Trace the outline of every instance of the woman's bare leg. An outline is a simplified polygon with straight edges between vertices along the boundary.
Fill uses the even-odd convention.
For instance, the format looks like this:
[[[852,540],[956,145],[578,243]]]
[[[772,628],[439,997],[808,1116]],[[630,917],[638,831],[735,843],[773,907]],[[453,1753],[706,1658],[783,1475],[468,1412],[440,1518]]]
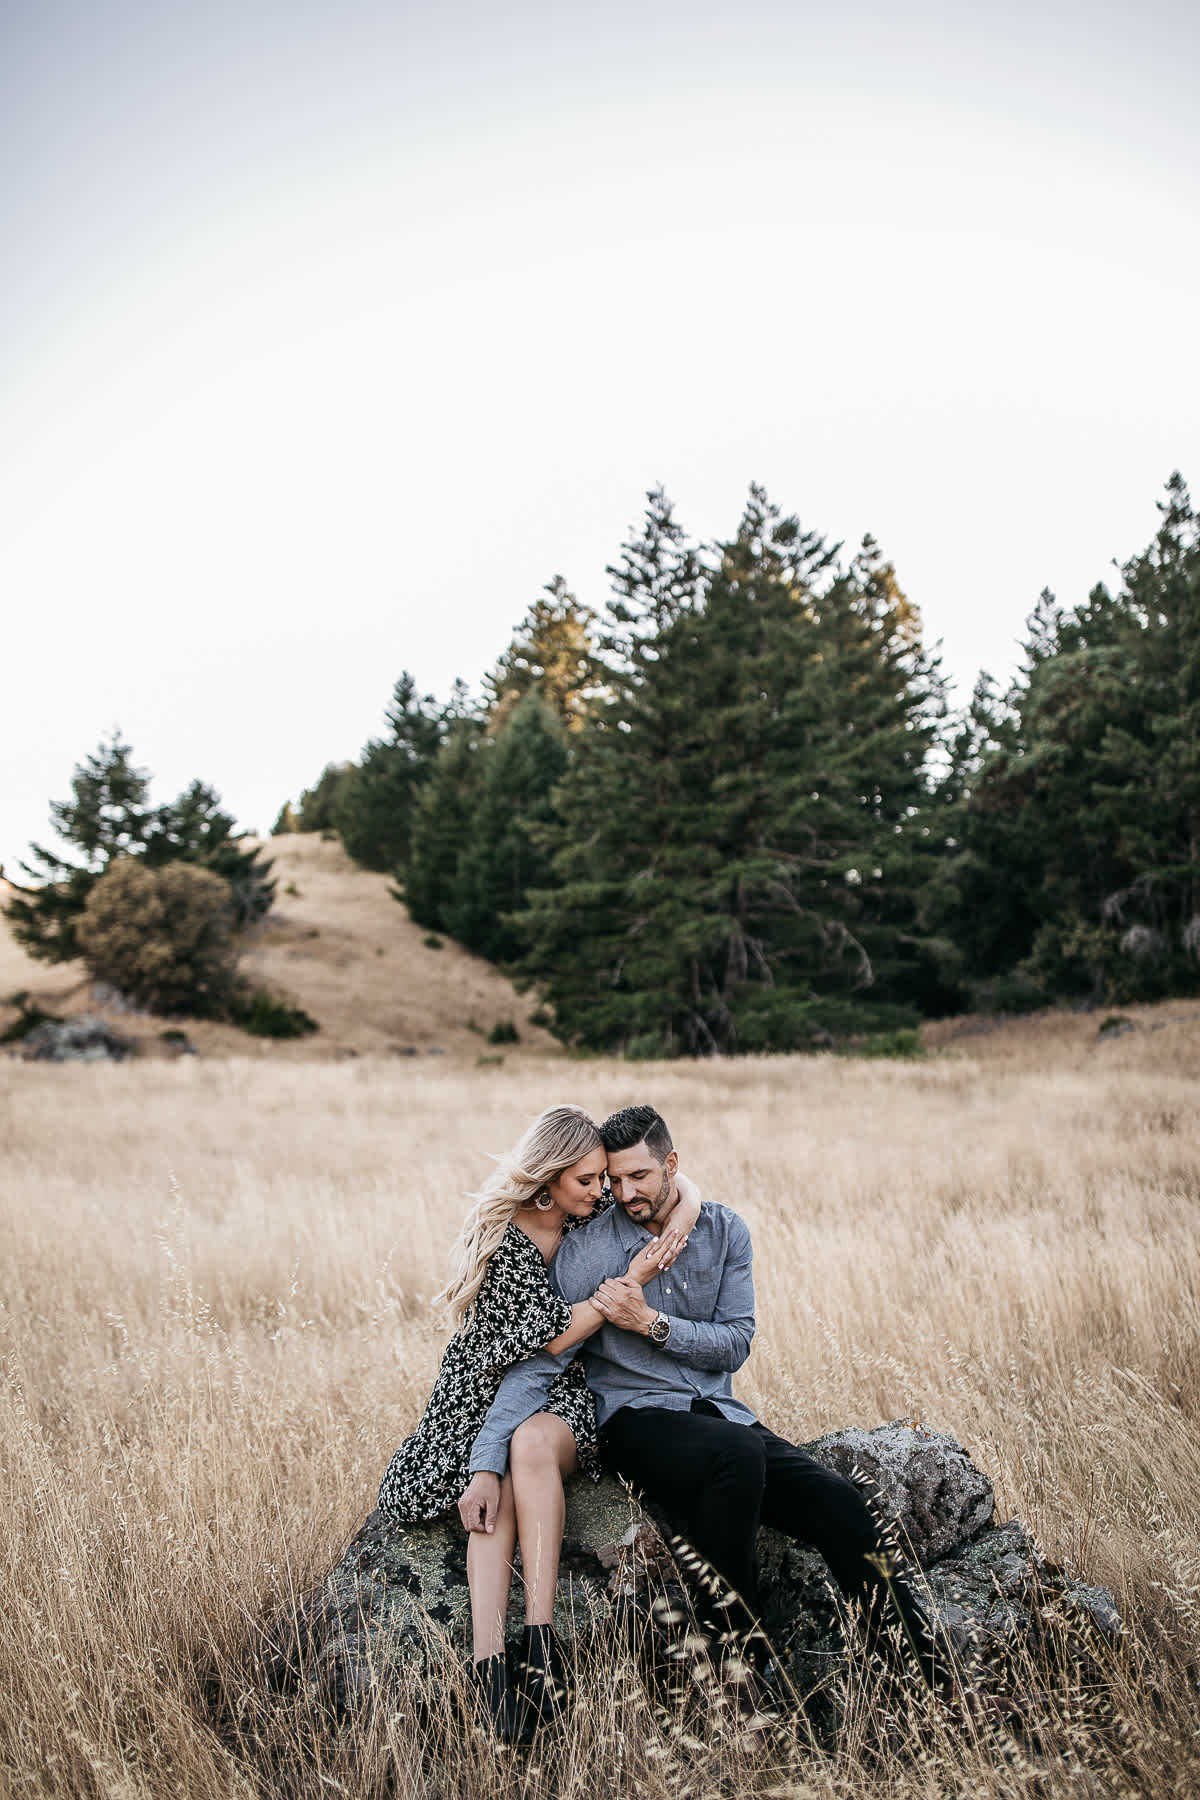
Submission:
[[[494,1530],[490,1535],[472,1530],[467,1536],[467,1575],[471,1601],[473,1634],[473,1657],[476,1662],[503,1652],[505,1647],[505,1624],[511,1587],[517,1532],[512,1479],[506,1475],[501,1484],[499,1505]]]
[[[510,1446],[510,1467],[517,1531],[521,1548],[527,1625],[551,1624],[565,1517],[563,1479],[577,1468],[576,1443],[570,1428],[558,1416],[543,1412],[528,1418],[514,1434]]]

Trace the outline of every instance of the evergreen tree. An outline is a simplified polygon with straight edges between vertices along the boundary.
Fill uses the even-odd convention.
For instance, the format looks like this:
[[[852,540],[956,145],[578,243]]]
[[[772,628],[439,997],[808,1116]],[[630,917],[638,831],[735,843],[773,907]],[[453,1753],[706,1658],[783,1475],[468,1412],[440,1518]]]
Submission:
[[[452,684],[449,698],[441,710],[440,717],[441,735],[442,741],[458,721],[467,720],[478,723],[482,716],[481,707],[472,695],[469,684],[459,676]]]
[[[534,892],[524,924],[530,946],[526,967],[545,981],[562,1032],[590,1045],[669,1054],[798,1047],[843,1031],[908,1022],[921,952],[915,896],[931,849],[912,824],[926,795],[924,766],[942,699],[935,671],[921,652],[915,615],[872,545],[843,573],[836,552],[753,490],[738,532],[709,565],[685,548],[661,493],[652,494],[644,528],[617,566],[609,643],[621,661],[609,667],[613,697],[584,738],[559,792],[561,889]]]
[[[479,782],[478,768],[482,729],[480,719],[466,711],[452,721],[418,799],[412,823],[410,850],[402,890],[393,890],[396,898],[406,904],[413,920],[429,930],[452,932],[448,916],[455,902],[458,861],[470,839]]]
[[[560,575],[553,578],[519,624],[511,643],[483,685],[492,733],[500,733],[522,698],[534,688],[567,729],[577,732],[584,723],[595,692],[598,670],[591,635],[596,620],[593,612],[577,600]]]
[[[711,571],[674,517],[672,505],[661,486],[649,490],[640,534],[623,544],[619,561],[607,568],[612,590],[600,647],[618,666],[634,674],[657,659],[656,643],[681,619],[695,613],[700,603],[704,583]]]
[[[983,772],[995,759],[1016,754],[1020,735],[1019,719],[991,676],[984,672],[978,677],[969,705],[958,718],[944,747],[945,765],[931,793],[929,821],[939,852],[922,896],[921,911],[928,928],[952,941],[963,984],[962,1003],[1020,1011],[1038,1003],[1039,991],[1031,977],[1009,974],[1029,951],[1040,918],[1035,897],[1040,867],[1033,845],[1020,840],[1013,829],[1014,815],[999,791],[987,789]]]
[[[1106,925],[1118,934],[1126,988],[1132,993],[1195,992],[1200,984],[1200,521],[1178,471],[1169,481],[1155,542],[1123,569],[1124,593],[1136,633],[1136,674],[1125,718],[1111,722],[1104,743],[1107,766],[1097,787],[1107,815],[1120,820],[1119,843],[1132,879],[1106,896],[1101,911]]]
[[[442,913],[447,930],[465,946],[492,961],[508,962],[518,954],[521,942],[506,916],[523,908],[529,887],[548,887],[554,878],[545,839],[553,820],[550,792],[567,767],[568,751],[564,727],[534,685],[516,704],[500,732],[476,751],[475,802],[455,866],[454,876]]]
[[[264,916],[273,903],[277,884],[270,878],[271,860],[263,860],[261,848],[242,848],[247,834],[236,832],[234,817],[221,809],[219,797],[210,786],[194,780],[176,801],[153,812],[145,834],[143,856],[148,867],[161,867],[180,860],[202,867],[223,878],[229,886],[234,926],[243,927]]]
[[[1046,593],[1029,622],[1024,665],[1005,702],[985,724],[959,812],[960,846],[945,883],[970,973],[987,983],[1014,974],[1030,983],[1034,997],[1119,1002],[1196,990],[1200,927],[1192,925],[1200,906],[1200,562],[1197,520],[1181,477],[1170,481],[1155,542],[1123,568],[1123,588],[1115,595],[1101,584],[1075,610],[1063,609]]]
[[[210,870],[227,882],[233,923],[242,925],[264,915],[273,901],[275,885],[258,849],[243,849],[231,815],[222,811],[215,791],[197,780],[173,803],[155,809],[149,805],[149,775],[132,765],[130,748],[116,732],[73,772],[71,800],[51,803],[51,815],[57,835],[77,854],[72,858],[33,844],[29,862],[19,865],[38,885],[18,888],[4,909],[15,936],[33,956],[55,963],[81,955],[80,922],[93,887],[115,861],[130,859],[158,868],[181,860]]]
[[[348,762],[326,764],[313,787],[302,791],[296,812],[296,829],[301,832],[330,831],[335,829],[334,819],[336,807],[342,790],[351,776],[354,765]]]
[[[555,796],[555,888],[530,891],[528,912],[515,922],[526,943],[523,967],[542,987],[555,1008],[560,1035],[590,1047],[658,1044],[655,990],[669,975],[646,931],[649,922],[638,903],[647,900],[663,823],[683,801],[675,748],[691,713],[686,680],[696,661],[693,625],[701,610],[704,569],[698,552],[687,544],[664,493],[651,491],[641,531],[623,547],[620,563],[608,570],[614,587],[603,632],[605,691],[576,745],[571,765]],[[680,1047],[666,1038],[667,1052]]]
[[[396,682],[386,717],[390,732],[388,739],[370,741],[340,787],[330,814],[349,854],[364,867],[382,871],[402,871],[409,855],[413,817],[420,789],[428,778],[446,726],[431,694],[419,698],[413,676],[405,670]]]
[[[29,860],[18,865],[36,886],[13,885],[16,891],[4,908],[14,936],[32,956],[50,962],[70,961],[80,955],[78,925],[91,888],[112,859],[141,851],[152,816],[148,804],[149,776],[133,765],[131,748],[117,730],[73,771],[71,799],[49,805],[54,832],[77,853],[73,858],[31,843]]]
[[[73,772],[71,800],[51,803],[50,812],[56,834],[83,854],[84,865],[95,872],[117,857],[138,852],[144,843],[151,815],[148,806],[149,775],[131,763],[132,747],[122,741],[119,729],[114,731],[108,743],[103,743]],[[47,860],[53,865],[59,862],[52,854]]]

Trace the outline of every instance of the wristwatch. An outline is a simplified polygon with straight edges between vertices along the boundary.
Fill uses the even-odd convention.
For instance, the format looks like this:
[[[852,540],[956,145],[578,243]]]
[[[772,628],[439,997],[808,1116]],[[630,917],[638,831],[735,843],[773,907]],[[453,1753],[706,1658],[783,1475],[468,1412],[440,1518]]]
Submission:
[[[671,1329],[671,1322],[668,1316],[658,1311],[649,1326],[647,1334],[650,1340],[660,1345],[666,1343],[669,1338]]]

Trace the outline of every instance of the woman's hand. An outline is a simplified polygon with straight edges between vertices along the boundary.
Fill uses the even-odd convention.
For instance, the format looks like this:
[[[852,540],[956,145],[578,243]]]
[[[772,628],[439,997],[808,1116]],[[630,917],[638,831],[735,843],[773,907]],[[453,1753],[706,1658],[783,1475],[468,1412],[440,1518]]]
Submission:
[[[472,1475],[468,1486],[460,1498],[458,1508],[464,1528],[469,1532],[493,1533],[498,1512],[500,1493],[500,1477],[492,1471],[479,1471]]]
[[[688,1241],[689,1236],[699,1217],[702,1200],[701,1192],[693,1181],[678,1170],[675,1179],[678,1192],[678,1199],[658,1240],[660,1255],[660,1268],[670,1268]]]
[[[650,1242],[639,1249],[630,1262],[626,1272],[626,1279],[631,1279],[643,1288],[651,1280],[661,1273],[664,1265],[660,1260],[663,1254],[663,1242],[661,1238],[652,1238]],[[594,1296],[591,1304],[596,1304]]]

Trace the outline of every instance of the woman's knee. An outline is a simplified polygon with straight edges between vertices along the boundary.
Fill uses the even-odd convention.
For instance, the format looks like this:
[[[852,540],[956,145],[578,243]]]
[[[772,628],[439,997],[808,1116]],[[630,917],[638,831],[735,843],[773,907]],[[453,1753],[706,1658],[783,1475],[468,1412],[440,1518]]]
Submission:
[[[509,1452],[511,1477],[519,1478],[523,1473],[557,1471],[561,1463],[563,1426],[561,1421],[549,1414],[539,1413],[526,1420],[513,1435]]]

